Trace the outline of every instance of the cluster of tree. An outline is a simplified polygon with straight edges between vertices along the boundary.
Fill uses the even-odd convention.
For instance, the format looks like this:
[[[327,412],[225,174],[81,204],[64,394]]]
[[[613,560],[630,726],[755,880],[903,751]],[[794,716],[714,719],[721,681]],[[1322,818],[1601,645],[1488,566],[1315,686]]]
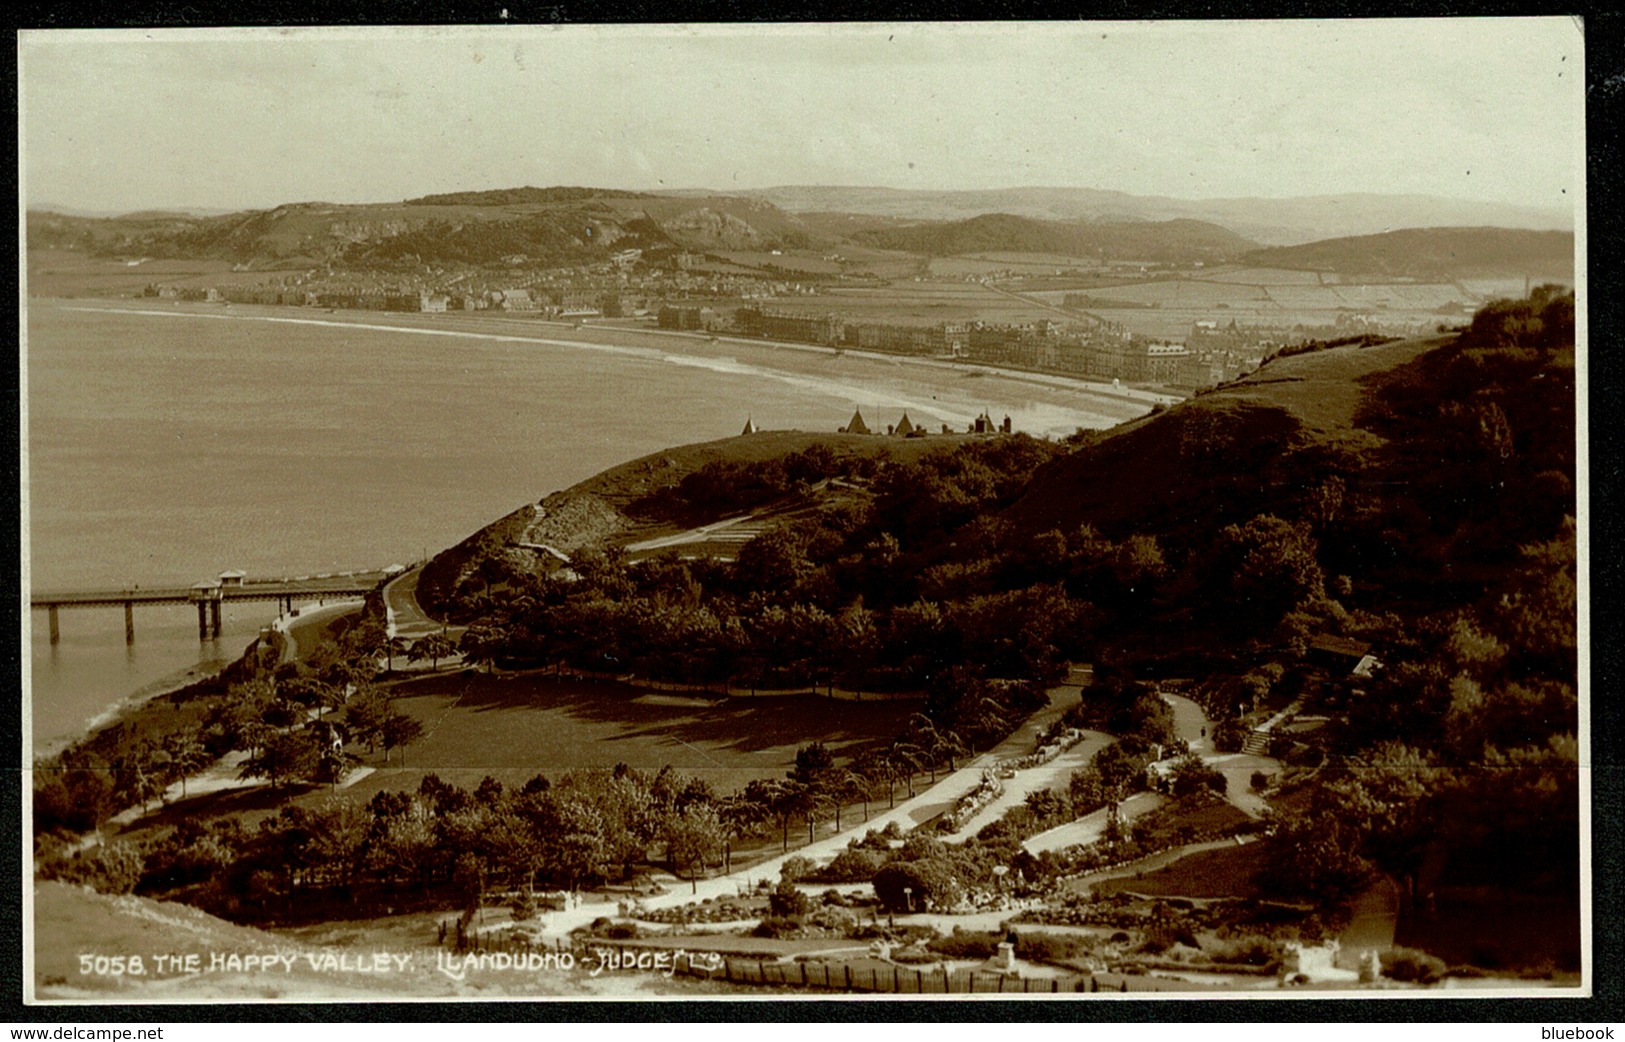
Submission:
[[[514,790],[488,777],[471,792],[426,775],[415,793],[384,791],[365,804],[333,797],[314,808],[289,804],[251,829],[236,818],[186,822],[138,852],[137,892],[183,898],[226,917],[244,921],[297,918],[304,907],[339,901],[352,907],[414,901],[476,907],[492,889],[530,894],[537,885],[569,889],[623,877],[661,846],[673,868],[684,872],[713,857],[728,839],[753,830],[759,818],[716,796],[704,783],[667,771],[655,775],[622,767],[611,771],[571,772],[552,784],[541,774]],[[42,873],[71,878],[93,867],[89,855],[44,861]]]
[[[959,563],[948,535],[1014,496],[1054,447],[1027,438],[1003,438],[932,452],[914,463],[886,464],[875,478],[873,503],[828,508],[768,531],[744,546],[735,562],[679,560],[674,556],[629,565],[612,553],[581,553],[572,563],[571,576],[509,574],[501,588],[469,601],[483,606],[463,636],[460,649],[469,662],[565,668],[703,685],[925,692],[931,724],[979,745],[999,738],[1042,701],[1042,686],[1060,676],[1065,660],[1080,654],[1092,608],[1055,583],[1033,583],[1027,574],[1006,568],[998,583],[957,577],[995,569]],[[792,458],[791,473],[820,473],[822,452],[810,450]],[[1112,567],[1131,572],[1137,566],[1127,552]]]
[[[1476,313],[1462,340],[1465,345],[1494,348],[1511,347],[1550,350],[1574,346],[1575,298],[1572,289],[1556,284],[1547,284],[1534,288],[1529,297],[1519,300],[1504,299],[1491,302]]]
[[[388,639],[375,611],[359,616],[303,661],[278,664],[275,648],[262,647],[233,666],[222,693],[200,697],[166,729],[122,729],[81,744],[35,766],[34,823],[36,835],[88,832],[119,811],[185,795],[187,779],[233,750],[248,753],[239,775],[246,778],[263,778],[279,788],[291,783],[336,784],[354,767],[355,757],[345,746],[359,741],[388,753],[420,738],[423,725],[393,707],[387,693],[376,684],[379,658],[391,665],[396,654],[427,658],[454,652],[447,638],[437,635],[419,641],[409,652],[402,641]]]
[[[667,486],[638,500],[631,508],[634,514],[680,518],[702,513],[711,515],[755,508],[808,488],[822,480],[845,475],[859,481],[872,477],[878,468],[878,460],[871,456],[838,457],[828,445],[816,444],[781,457],[758,461],[714,460],[685,475],[676,485]]]
[[[1408,641],[1395,643],[1387,667],[1352,698],[1333,737],[1345,767],[1320,773],[1308,789],[1307,809],[1283,819],[1276,834],[1283,884],[1327,900],[1340,900],[1377,870],[1414,885],[1430,853],[1452,880],[1553,892],[1573,892],[1579,882],[1579,821],[1575,619],[1575,538],[1570,524],[1556,540],[1527,547],[1524,565],[1488,588],[1477,604],[1414,627]]]
[[[1097,674],[1093,683],[1081,692],[1080,701],[1067,709],[1059,726],[1103,731],[1125,740],[1138,740],[1138,746],[1158,745],[1171,748],[1177,740],[1173,710],[1152,685],[1126,677],[1102,672]]]

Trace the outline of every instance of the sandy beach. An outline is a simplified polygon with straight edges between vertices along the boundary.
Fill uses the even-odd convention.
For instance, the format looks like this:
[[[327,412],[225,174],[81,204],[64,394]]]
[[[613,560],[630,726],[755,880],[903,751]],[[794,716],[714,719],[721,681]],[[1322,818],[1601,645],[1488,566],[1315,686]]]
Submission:
[[[933,413],[958,426],[975,420],[977,402],[993,412],[1019,412],[1018,428],[1039,436],[1063,436],[1080,427],[1107,427],[1142,414],[1154,404],[1175,402],[1175,396],[1061,375],[962,362],[731,336],[609,325],[581,325],[505,314],[408,313],[324,311],[287,307],[109,300],[52,302],[55,306],[78,311],[112,311],[168,317],[187,315],[201,320],[275,323],[556,347],[613,354],[788,383],[805,389]],[[763,417],[763,426],[773,427],[771,418]]]

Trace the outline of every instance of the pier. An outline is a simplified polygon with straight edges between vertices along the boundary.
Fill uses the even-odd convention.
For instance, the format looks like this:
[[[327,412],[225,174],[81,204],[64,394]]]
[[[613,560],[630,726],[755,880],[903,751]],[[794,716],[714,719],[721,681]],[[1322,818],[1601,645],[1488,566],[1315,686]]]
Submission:
[[[194,604],[197,611],[200,642],[221,636],[222,604],[226,601],[276,601],[280,613],[292,612],[295,602],[364,595],[373,591],[384,580],[400,572],[398,568],[268,580],[248,580],[242,572],[222,572],[219,577],[186,587],[166,587],[51,593],[31,593],[30,602],[33,609],[44,609],[48,615],[50,642],[54,645],[60,642],[60,609],[123,608],[127,644],[135,643],[134,609],[137,605]]]

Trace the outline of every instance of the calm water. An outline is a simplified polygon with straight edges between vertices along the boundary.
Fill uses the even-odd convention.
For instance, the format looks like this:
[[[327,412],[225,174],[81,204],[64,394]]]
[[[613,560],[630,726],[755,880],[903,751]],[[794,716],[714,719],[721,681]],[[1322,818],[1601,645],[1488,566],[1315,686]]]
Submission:
[[[35,300],[29,306],[27,449],[31,585],[41,591],[187,584],[235,567],[255,576],[301,575],[408,562],[451,544],[504,513],[619,462],[669,445],[733,436],[751,415],[764,428],[836,429],[859,404],[872,424],[905,407],[916,422],[962,424],[985,407],[1012,413],[1019,428],[1043,434],[1105,425],[1140,409],[1029,383],[859,358],[687,341],[621,348],[557,342],[568,331],[495,322],[484,336],[425,315],[417,332],[272,311],[139,308],[89,302]],[[44,743],[74,732],[114,701],[236,655],[269,619],[269,607],[245,603],[227,608],[223,638],[200,646],[190,607],[136,609],[137,644],[124,646],[122,613],[114,609],[63,610],[61,644],[50,647],[44,612],[32,613],[33,739]]]

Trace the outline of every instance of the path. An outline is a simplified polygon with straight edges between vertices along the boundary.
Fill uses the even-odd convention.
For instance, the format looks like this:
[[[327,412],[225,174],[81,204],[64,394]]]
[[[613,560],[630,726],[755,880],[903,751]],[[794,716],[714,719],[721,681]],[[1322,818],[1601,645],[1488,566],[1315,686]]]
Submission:
[[[1209,733],[1211,729],[1204,710],[1194,701],[1179,695],[1164,693],[1160,695],[1173,709],[1176,734],[1182,740],[1210,766],[1220,771],[1226,782],[1226,800],[1250,817],[1258,820],[1269,809],[1268,803],[1252,789],[1251,780],[1253,773],[1260,771],[1274,775],[1280,771],[1281,766],[1278,760],[1253,754],[1215,752]]]
[[[417,600],[416,589],[423,569],[419,566],[408,570],[385,585],[383,595],[387,620],[387,636],[400,637],[408,641],[444,631],[455,640],[457,634],[450,632],[444,624],[428,615]]]
[[[1091,731],[1086,733],[1084,739],[1046,764],[1017,771],[1014,777],[1004,779],[1004,788],[1001,794],[969,819],[955,833],[943,838],[950,842],[962,842],[974,836],[983,828],[996,821],[1013,808],[1022,804],[1030,793],[1055,789],[1067,790],[1072,772],[1087,765],[1099,750],[1116,740],[1113,736]]]
[[[1091,813],[1061,826],[1028,838],[1022,845],[1032,854],[1064,849],[1068,847],[1097,842],[1104,834],[1110,815],[1109,808],[1103,807]],[[1131,796],[1118,805],[1118,814],[1126,824],[1162,805],[1165,799],[1159,793],[1142,792]]]
[[[272,624],[272,628],[286,636],[280,662],[289,662],[307,657],[313,652],[319,642],[323,627],[337,617],[359,610],[364,607],[364,602],[359,600],[347,600],[313,607],[300,607],[297,615],[281,615]]]
[[[1032,752],[1038,737],[1077,700],[1080,684],[1087,684],[1093,676],[1089,667],[1073,667],[1066,681],[1049,691],[1050,704],[1037,712],[995,748],[963,764],[911,798],[836,833],[751,866],[673,889],[667,893],[640,901],[645,909],[674,907],[711,898],[730,897],[761,882],[776,884],[786,861],[793,857],[826,863],[870,830],[883,831],[894,822],[905,832],[949,810],[961,798],[973,790],[980,781],[983,770],[999,762]],[[540,935],[550,939],[564,936],[604,914],[604,905],[592,905],[547,913],[539,919]]]

